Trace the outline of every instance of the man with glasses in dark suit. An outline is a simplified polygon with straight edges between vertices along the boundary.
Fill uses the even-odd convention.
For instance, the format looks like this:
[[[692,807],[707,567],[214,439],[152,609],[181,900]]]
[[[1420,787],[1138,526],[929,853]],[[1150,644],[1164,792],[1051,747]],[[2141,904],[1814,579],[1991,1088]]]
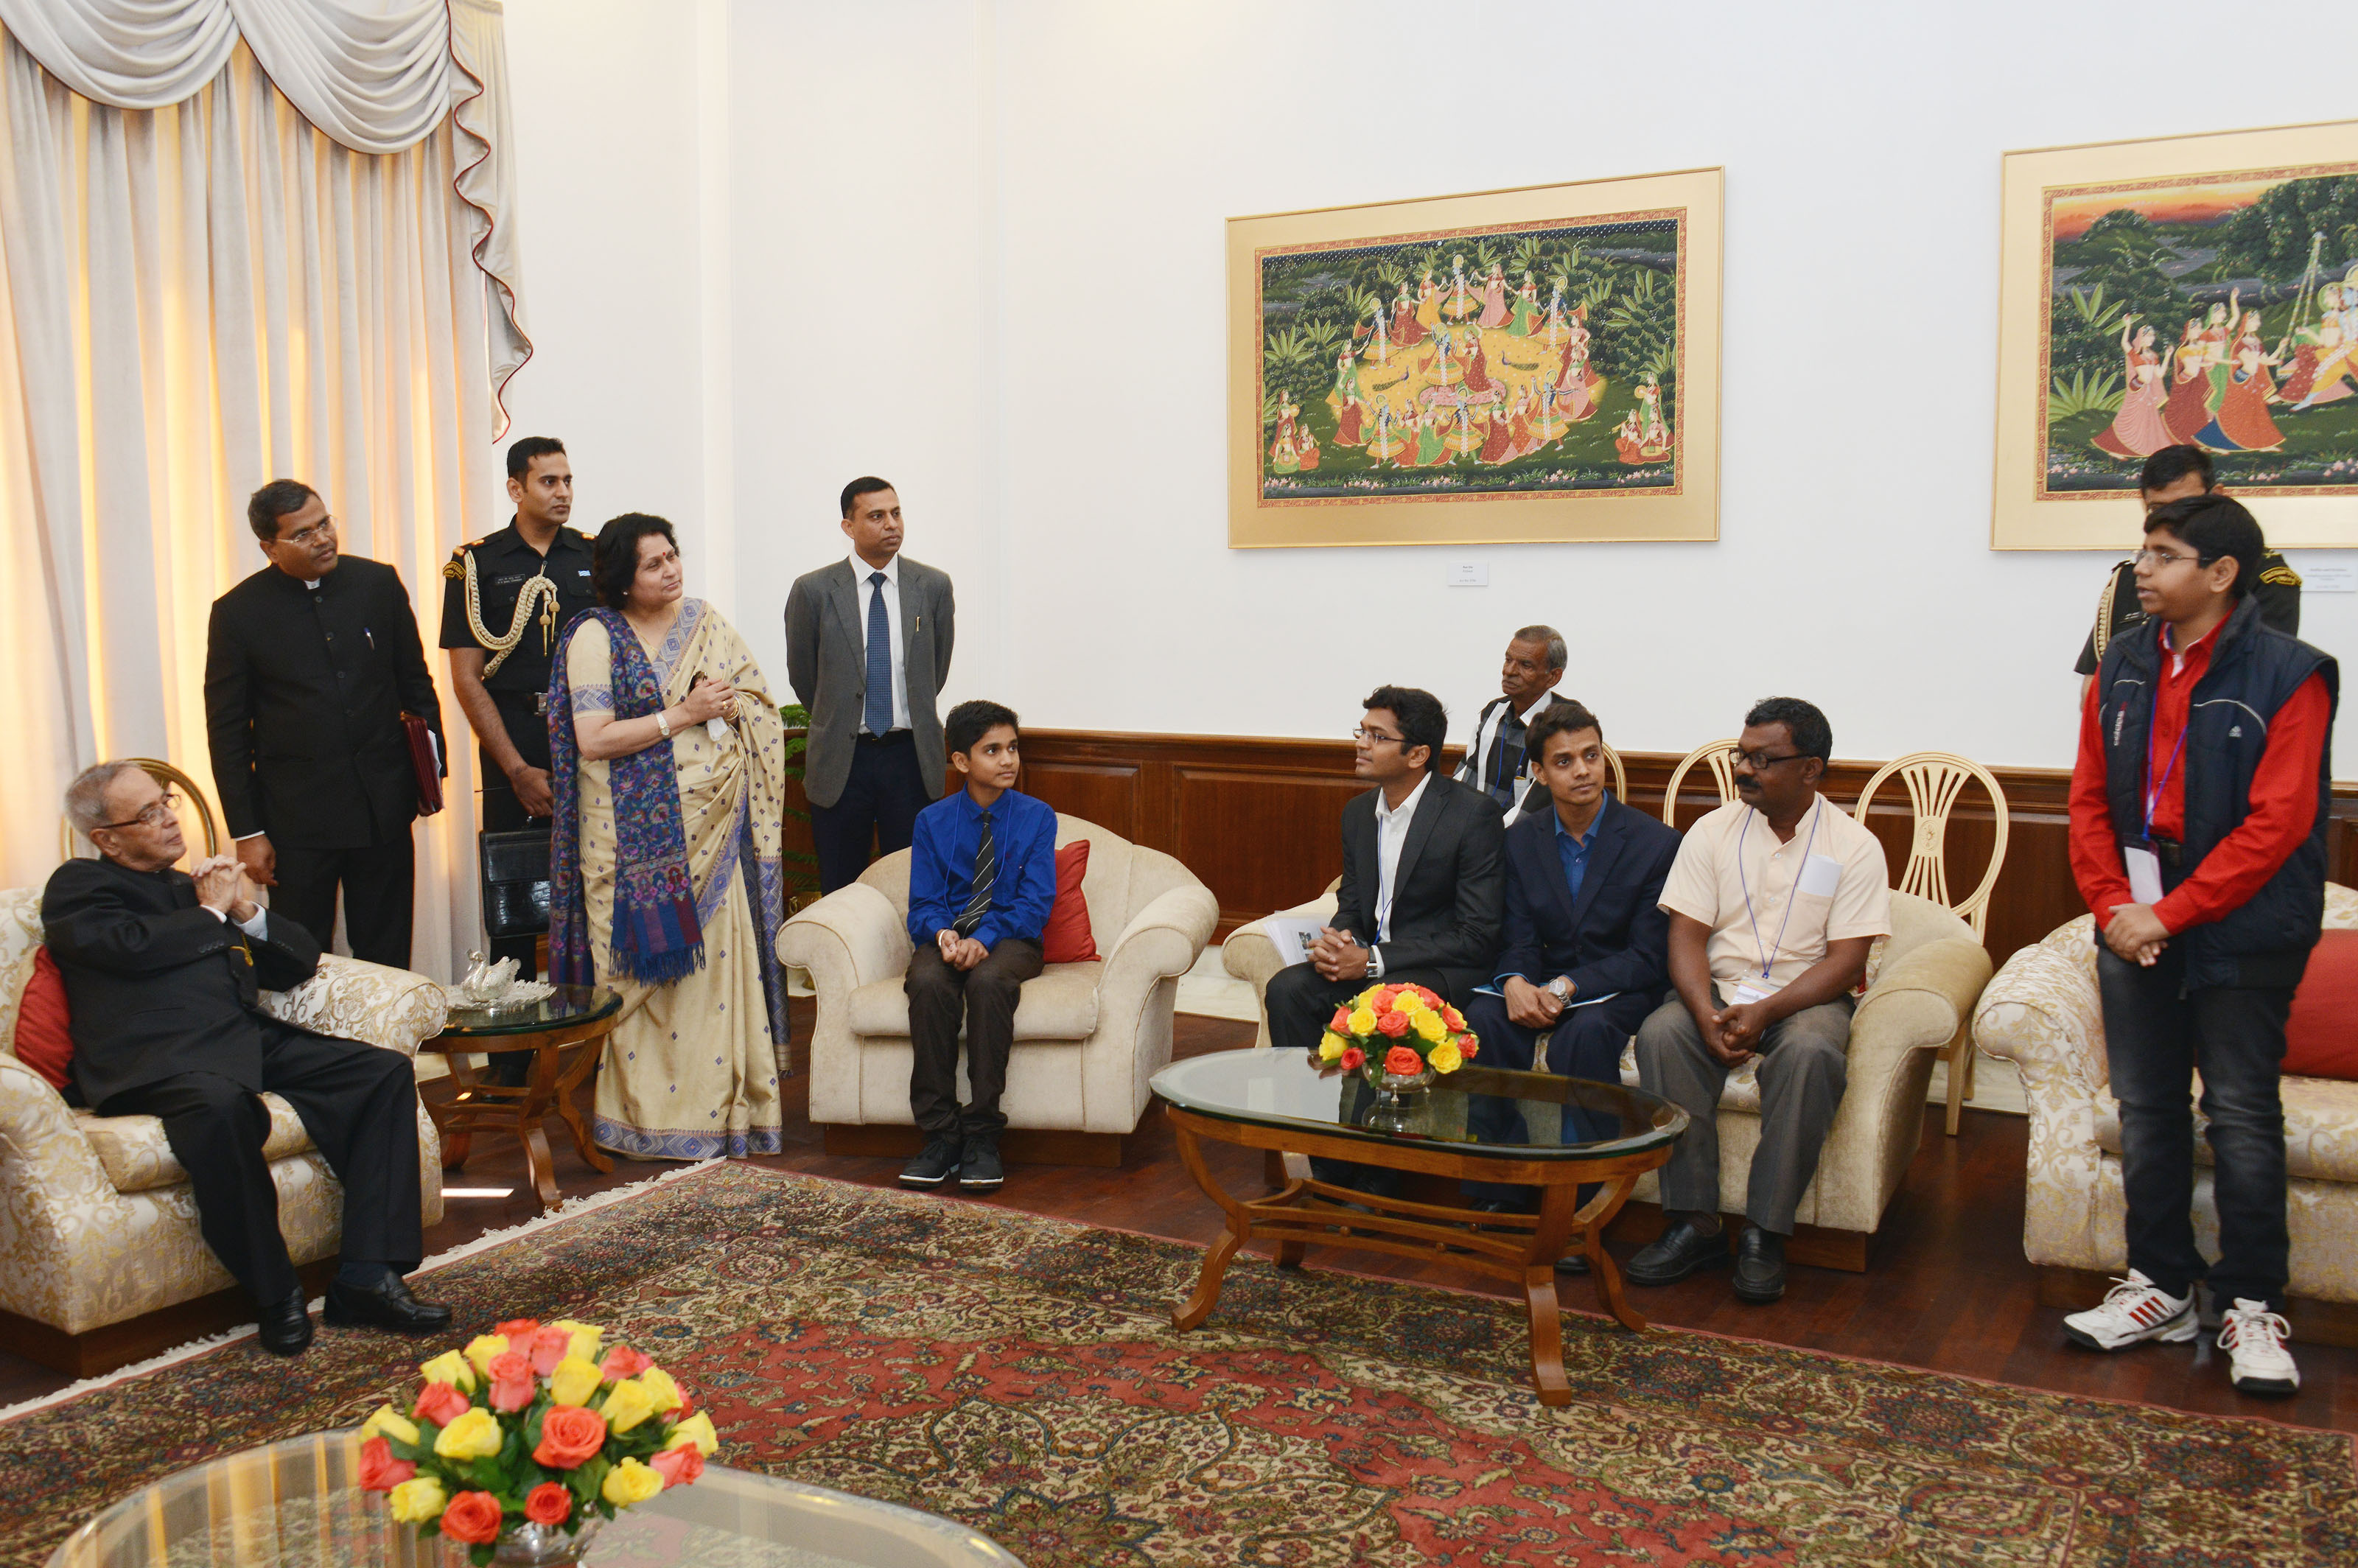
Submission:
[[[273,909],[304,926],[323,950],[331,941],[341,891],[347,940],[353,957],[398,968],[409,966],[414,902],[413,822],[421,813],[418,773],[404,724],[405,713],[424,717],[438,754],[447,759],[437,697],[409,596],[394,567],[340,553],[337,526],[320,495],[301,481],[278,479],[254,492],[246,516],[268,564],[214,601],[210,622],[204,693],[215,786],[239,861],[252,882],[273,889]]]

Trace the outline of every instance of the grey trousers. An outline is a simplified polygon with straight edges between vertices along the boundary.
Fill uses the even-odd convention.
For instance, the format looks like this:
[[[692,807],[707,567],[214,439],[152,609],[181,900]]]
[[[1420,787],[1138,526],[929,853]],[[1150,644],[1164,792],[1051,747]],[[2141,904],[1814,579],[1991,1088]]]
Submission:
[[[1754,1226],[1782,1235],[1792,1235],[1798,1204],[1811,1181],[1846,1085],[1846,1054],[1854,1003],[1847,996],[1795,1012],[1768,1028],[1763,1038],[1758,1072],[1761,1108],[1761,1134],[1750,1169],[1745,1214]],[[1647,1019],[1637,1034],[1635,1054],[1642,1087],[1687,1110],[1691,1121],[1660,1175],[1664,1211],[1717,1214],[1722,1192],[1716,1108],[1730,1069],[1711,1055],[1686,1005],[1674,994]]]

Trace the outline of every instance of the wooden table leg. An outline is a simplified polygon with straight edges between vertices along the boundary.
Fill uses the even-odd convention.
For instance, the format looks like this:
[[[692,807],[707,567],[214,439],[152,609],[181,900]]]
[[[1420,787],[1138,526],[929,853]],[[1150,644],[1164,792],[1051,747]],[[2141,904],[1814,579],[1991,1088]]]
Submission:
[[[1204,1162],[1199,1141],[1194,1130],[1174,1117],[1174,1138],[1184,1163],[1199,1186],[1228,1217],[1228,1229],[1207,1251],[1195,1293],[1173,1314],[1174,1328],[1183,1333],[1203,1324],[1216,1305],[1223,1285],[1226,1267],[1251,1230],[1250,1220],[1243,1206],[1222,1189]],[[1298,1262],[1301,1249],[1293,1248]]]
[[[446,1065],[456,1087],[448,1108],[428,1107],[429,1116],[435,1119],[442,1138],[442,1163],[447,1171],[462,1171],[471,1149],[471,1133],[467,1130],[449,1131],[447,1128],[449,1121],[460,1119],[453,1114],[471,1104],[476,1082],[475,1070],[461,1055],[454,1054],[446,1057]]]
[[[1571,1403],[1572,1396],[1563,1367],[1562,1346],[1562,1316],[1552,1264],[1529,1270],[1525,1281],[1531,1375],[1540,1402],[1544,1406],[1560,1407]]]
[[[556,1085],[555,1108],[570,1133],[576,1151],[584,1161],[603,1174],[614,1170],[613,1161],[595,1144],[574,1100],[574,1092],[597,1064],[603,1052],[608,1033],[602,1033],[582,1043],[574,1062]]]
[[[1586,1227],[1585,1252],[1590,1262],[1601,1308],[1631,1331],[1642,1331],[1648,1326],[1646,1318],[1627,1302],[1620,1270],[1601,1244],[1605,1229],[1625,1204],[1638,1179],[1633,1173],[1612,1179],[1580,1214]]]

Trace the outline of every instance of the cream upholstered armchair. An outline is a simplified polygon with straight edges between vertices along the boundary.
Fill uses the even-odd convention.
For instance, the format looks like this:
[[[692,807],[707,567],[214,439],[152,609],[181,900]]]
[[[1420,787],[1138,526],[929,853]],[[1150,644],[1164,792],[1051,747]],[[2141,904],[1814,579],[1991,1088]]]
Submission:
[[[1084,886],[1098,960],[1051,966],[1022,988],[1001,1108],[1009,1118],[1008,1159],[1033,1162],[1115,1164],[1151,1098],[1150,1079],[1170,1061],[1177,982],[1205,948],[1218,917],[1215,896],[1180,861],[1081,819],[1058,814],[1057,846],[1086,838],[1091,845]],[[909,1100],[913,1057],[903,979],[913,950],[906,926],[911,854],[904,849],[878,860],[859,880],[798,912],[779,932],[780,961],[807,971],[817,998],[809,1050],[810,1113],[833,1152],[896,1153],[917,1147]],[[961,1060],[959,1093],[968,1092]]]
[[[1973,1024],[1978,1050],[2017,1063],[2030,1108],[2024,1250],[2042,1271],[2041,1299],[2050,1305],[2084,1305],[2126,1266],[2120,1108],[2112,1096],[2097,981],[2093,915],[2082,914],[2009,958],[1984,993]],[[2358,1303],[2358,1083],[2287,1076],[2281,1080],[2287,1148],[2291,1312],[2296,1336],[2317,1338],[2325,1314],[2339,1319],[2336,1342],[2350,1343],[2350,1313],[2303,1315],[2301,1303]],[[2198,1245],[2216,1256],[2217,1223],[2207,1141],[2196,1139],[2195,1219]],[[2358,929],[2358,891],[2328,883],[2324,924],[2328,929]]]
[[[104,1118],[70,1106],[55,1087],[14,1055],[19,1010],[41,940],[38,889],[0,891],[0,1323],[19,1353],[76,1375],[92,1375],[222,1325],[252,1319],[241,1292],[202,1239],[188,1179],[153,1115]],[[423,976],[328,954],[312,979],[288,992],[262,992],[265,1011],[303,1028],[412,1055],[444,1026],[447,1002],[439,987]],[[341,1241],[341,1189],[290,1106],[274,1094],[263,1097],[272,1121],[265,1149],[277,1191],[282,1231],[297,1266],[334,1257]],[[423,1220],[431,1225],[443,1214],[439,1143],[422,1105],[417,1111]],[[224,1292],[202,1311],[188,1304]]]
[[[1803,1231],[1790,1254],[1795,1260],[1857,1271],[1866,1267],[1866,1244],[1920,1147],[1930,1077],[1940,1054],[1963,1027],[1991,973],[1990,958],[1964,921],[1928,900],[1896,892],[1891,895],[1893,933],[1870,953],[1866,990],[1853,1019],[1848,1085],[1816,1173],[1797,1211]],[[1759,1094],[1754,1065],[1730,1074],[1718,1110],[1724,1209],[1740,1213],[1759,1129]],[[1223,966],[1263,994],[1260,1044],[1268,1045],[1265,987],[1280,966],[1276,947],[1257,924],[1236,931],[1223,946]],[[1288,917],[1325,918],[1336,908],[1332,889],[1322,899],[1279,913]],[[1650,1173],[1635,1190],[1639,1202],[1659,1203],[1659,1179]],[[1638,1083],[1633,1042],[1620,1060],[1623,1082]]]

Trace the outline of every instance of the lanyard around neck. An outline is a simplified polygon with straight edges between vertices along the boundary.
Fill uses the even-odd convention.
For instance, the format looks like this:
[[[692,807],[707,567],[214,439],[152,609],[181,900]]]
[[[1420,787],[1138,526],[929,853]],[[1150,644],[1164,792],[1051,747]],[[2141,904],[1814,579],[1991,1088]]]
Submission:
[[[2186,724],[2182,726],[2172,753],[2158,779],[2153,776],[2152,757],[2158,722],[2161,682],[2158,669],[2149,708],[2145,764],[2144,809],[2142,834],[2149,841],[2152,837],[2152,824],[2158,805],[2182,754],[2190,727],[2190,707]],[[2165,656],[2174,656],[2176,651],[2164,643],[2162,650]]]
[[[1776,956],[1782,949],[1782,941],[1797,895],[1801,869],[1797,868],[1787,898],[1783,915],[1779,925],[1775,946],[1763,950],[1741,855],[1750,821],[1760,814],[1754,808],[1749,810],[1740,831],[1736,849],[1740,886],[1743,890],[1748,922],[1755,940],[1756,949],[1762,957],[1760,974],[1764,980],[1768,979]],[[1812,806],[1809,837],[1805,841],[1801,868],[1806,866],[1819,818],[1823,797]]]

